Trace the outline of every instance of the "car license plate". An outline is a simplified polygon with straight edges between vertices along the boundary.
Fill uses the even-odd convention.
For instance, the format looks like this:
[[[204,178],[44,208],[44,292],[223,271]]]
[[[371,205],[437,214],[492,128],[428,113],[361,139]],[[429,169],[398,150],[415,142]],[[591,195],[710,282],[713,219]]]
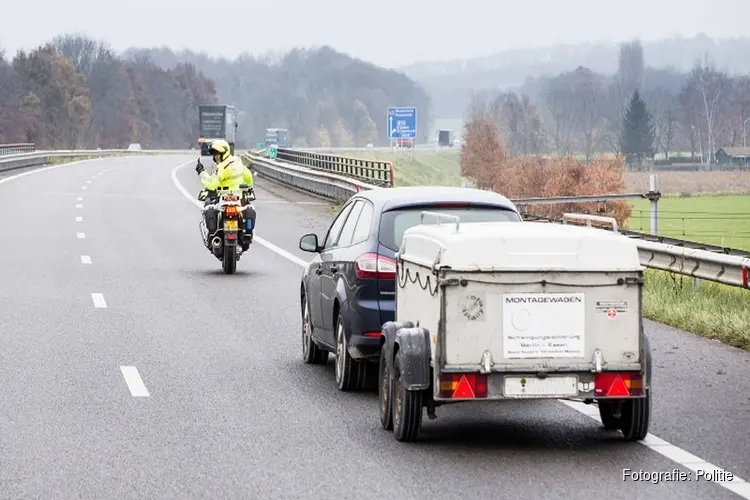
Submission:
[[[224,225],[224,229],[226,230],[237,231],[238,229],[238,221],[236,220],[226,220]]]
[[[551,398],[572,397],[578,395],[578,380],[577,376],[549,376],[543,379],[538,378],[534,376],[521,377],[517,376],[506,376],[504,380],[504,385],[503,392],[504,396],[512,398],[524,398],[547,397]]]

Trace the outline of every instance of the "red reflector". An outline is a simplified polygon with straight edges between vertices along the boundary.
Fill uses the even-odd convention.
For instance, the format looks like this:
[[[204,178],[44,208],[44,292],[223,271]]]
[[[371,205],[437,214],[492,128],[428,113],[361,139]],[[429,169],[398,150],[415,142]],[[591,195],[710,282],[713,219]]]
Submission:
[[[375,332],[365,332],[362,334],[364,337],[373,338],[378,338],[381,336],[381,332],[379,331]]]
[[[630,395],[630,394],[621,377],[618,375],[610,386],[606,396],[613,397],[626,397]]]
[[[237,238],[237,234],[235,233],[227,233],[226,236],[227,240],[236,240]]]
[[[749,276],[748,267],[742,267],[742,282],[743,286],[748,287],[750,286],[749,281]]]
[[[453,374],[443,374],[440,378],[440,388],[439,397],[447,399],[463,399],[486,398],[488,391],[487,383],[488,381],[487,375],[482,374],[470,373],[463,374],[459,373]]]
[[[466,376],[462,376],[458,383],[458,384],[452,395],[453,398],[474,398],[475,394]]]
[[[595,377],[595,396],[604,397],[624,397],[639,396],[643,394],[643,378],[641,374],[636,372],[604,372],[602,373],[597,373]]]

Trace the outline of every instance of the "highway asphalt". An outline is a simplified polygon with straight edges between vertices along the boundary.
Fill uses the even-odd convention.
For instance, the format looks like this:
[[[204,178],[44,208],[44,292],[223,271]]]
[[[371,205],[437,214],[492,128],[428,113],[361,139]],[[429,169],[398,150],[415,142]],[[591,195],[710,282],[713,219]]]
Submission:
[[[750,354],[649,322],[655,362],[652,434],[647,443],[625,443],[580,410],[556,401],[439,408],[437,421],[425,421],[422,441],[404,445],[380,428],[374,392],[340,394],[334,387],[333,366],[307,366],[301,360],[299,297],[300,263],[312,257],[297,249],[299,235],[313,230],[323,235],[332,214],[322,202],[258,181],[258,240],[239,263],[237,275],[223,275],[220,264],[200,243],[198,210],[172,180],[194,197],[200,189],[190,155],[95,160],[0,180],[0,323],[2,330],[0,362],[0,498],[280,498],[432,499],[483,498],[540,500],[582,498],[684,500],[750,498],[750,484],[733,481],[722,485],[704,480],[653,483],[623,480],[623,469],[648,472],[691,471],[688,461],[706,461],[746,479],[750,478]]]

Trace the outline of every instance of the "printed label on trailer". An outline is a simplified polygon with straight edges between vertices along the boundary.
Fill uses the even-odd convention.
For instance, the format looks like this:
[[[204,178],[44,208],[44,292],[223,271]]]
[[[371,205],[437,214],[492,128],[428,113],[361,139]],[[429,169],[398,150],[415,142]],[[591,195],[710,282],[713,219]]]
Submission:
[[[503,354],[506,359],[564,358],[582,358],[585,354],[585,298],[584,293],[532,294],[503,294]]]
[[[612,309],[616,315],[618,313],[624,313],[628,312],[628,302],[620,300],[613,300],[609,301],[596,301],[595,306],[597,312],[605,314],[612,315]]]

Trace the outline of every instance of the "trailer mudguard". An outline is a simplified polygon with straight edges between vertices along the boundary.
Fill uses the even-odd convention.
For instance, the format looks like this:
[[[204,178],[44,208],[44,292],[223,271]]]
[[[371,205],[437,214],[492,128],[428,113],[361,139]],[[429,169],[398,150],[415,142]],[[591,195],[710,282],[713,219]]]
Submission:
[[[409,321],[403,322],[389,321],[384,323],[381,330],[381,336],[380,340],[381,348],[385,353],[385,359],[388,364],[386,369],[390,370],[392,366],[392,361],[394,358],[394,348],[398,331],[403,328],[410,328],[414,327],[413,322]]]
[[[410,328],[402,328],[397,331],[395,342],[397,347],[397,351],[395,355],[399,357],[399,361],[402,371],[401,376],[407,390],[411,391],[428,389],[430,385],[430,357],[431,353],[430,344],[430,335],[427,329],[419,327],[412,327]]]

